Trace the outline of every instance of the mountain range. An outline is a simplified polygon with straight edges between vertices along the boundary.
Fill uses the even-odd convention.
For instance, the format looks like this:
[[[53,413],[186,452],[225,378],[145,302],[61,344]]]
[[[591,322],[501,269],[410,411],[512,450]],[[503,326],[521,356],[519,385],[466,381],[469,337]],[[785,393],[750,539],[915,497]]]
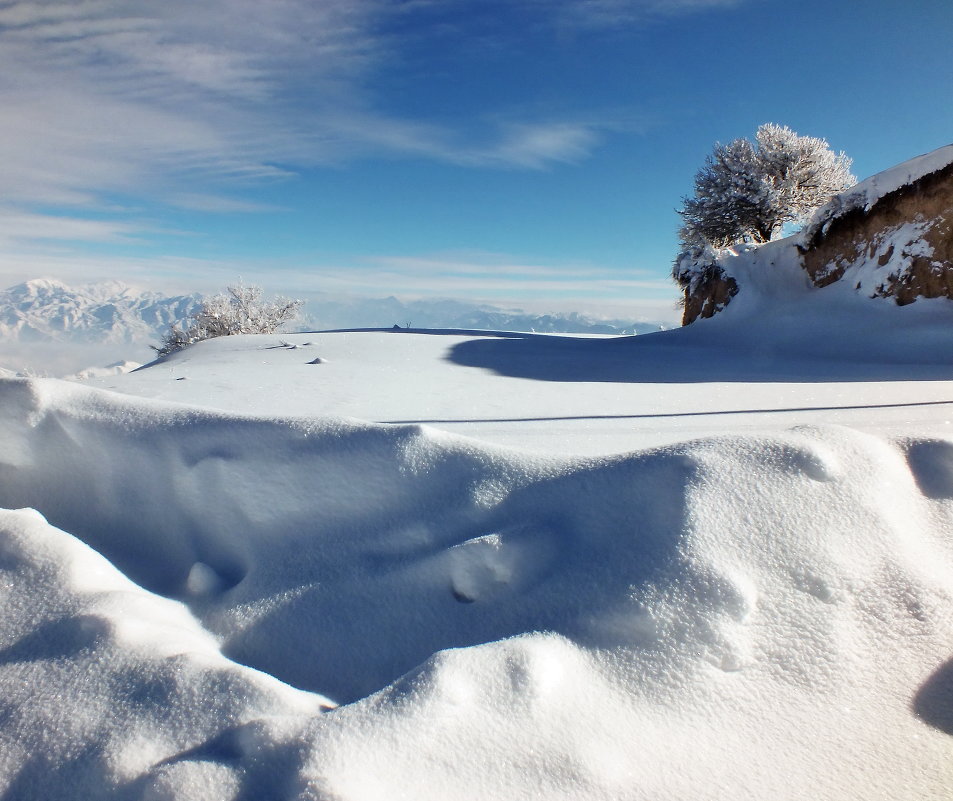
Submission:
[[[34,279],[0,291],[0,342],[38,343],[133,344],[139,345],[157,342],[172,322],[181,322],[197,309],[202,300],[199,294],[168,296],[160,293],[135,289],[116,280],[73,287],[53,279]],[[578,313],[532,314],[519,309],[507,309],[452,300],[428,300],[402,301],[395,298],[340,298],[314,293],[305,297],[306,303],[293,326],[297,330],[409,327],[535,331],[547,333],[630,334],[659,330],[660,323],[639,323],[623,320],[600,320]]]
[[[136,290],[118,281],[110,281],[74,287],[53,279],[34,279],[0,291],[0,341],[27,343],[47,343],[64,341],[87,344],[138,344],[154,341],[172,322],[183,320],[198,307],[202,297],[196,295],[166,296],[156,292]]]

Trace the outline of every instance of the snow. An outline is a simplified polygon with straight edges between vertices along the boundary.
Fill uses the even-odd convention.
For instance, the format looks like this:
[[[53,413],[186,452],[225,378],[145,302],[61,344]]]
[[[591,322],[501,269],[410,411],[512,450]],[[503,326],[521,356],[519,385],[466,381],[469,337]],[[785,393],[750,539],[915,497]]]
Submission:
[[[883,197],[917,180],[947,167],[953,163],[953,145],[948,145],[909,160],[868,178],[835,197],[827,204],[818,209],[802,233],[803,241],[810,241],[818,229],[828,224],[831,220],[852,210],[861,209],[868,211]]]
[[[781,249],[768,244],[756,256],[774,262],[779,279],[738,295],[725,313],[680,330],[622,338],[459,332],[362,331],[234,337],[206,341],[137,371],[79,381],[0,379],[0,507],[0,699],[0,795],[11,798],[578,799],[946,799],[953,779],[953,351],[947,300],[895,307],[834,287],[819,291],[798,283]]]
[[[909,160],[873,176],[857,184],[845,193],[847,201],[856,206],[862,205],[867,211],[882,197],[925,176],[945,168],[953,162],[953,145],[948,145]]]
[[[70,376],[66,376],[66,378],[77,380],[84,380],[127,373],[142,366],[139,362],[135,362],[127,360],[122,360],[102,367],[91,367],[81,370]]]

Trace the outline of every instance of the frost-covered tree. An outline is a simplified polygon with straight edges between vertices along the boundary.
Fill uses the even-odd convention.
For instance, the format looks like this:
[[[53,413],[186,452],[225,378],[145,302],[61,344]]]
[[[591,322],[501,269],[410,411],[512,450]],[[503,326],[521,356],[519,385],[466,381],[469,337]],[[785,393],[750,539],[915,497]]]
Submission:
[[[768,123],[758,128],[755,144],[742,137],[727,144],[716,144],[713,151],[696,175],[694,196],[685,198],[679,213],[684,221],[679,233],[685,251],[698,250],[708,245],[719,248],[745,242],[764,242],[779,237],[785,223],[804,223],[812,212],[836,194],[853,185],[857,181],[850,172],[851,160],[843,153],[834,153],[824,139],[799,135],[787,127]]]
[[[201,308],[188,319],[184,328],[172,323],[160,346],[153,346],[159,356],[165,356],[196,342],[215,337],[239,334],[275,333],[280,326],[294,319],[303,301],[278,298],[270,302],[262,301],[262,288],[255,286],[240,285],[227,287],[227,293],[215,295],[203,301]]]

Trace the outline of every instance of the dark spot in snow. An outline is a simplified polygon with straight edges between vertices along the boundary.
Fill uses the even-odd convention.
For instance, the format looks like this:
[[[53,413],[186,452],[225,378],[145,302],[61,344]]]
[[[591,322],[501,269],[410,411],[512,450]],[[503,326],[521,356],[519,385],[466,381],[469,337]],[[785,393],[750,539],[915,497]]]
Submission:
[[[912,474],[920,490],[926,497],[934,499],[953,499],[953,443],[943,440],[924,440],[911,443],[907,448],[906,458]]]
[[[953,735],[953,659],[943,665],[929,677],[919,689],[913,700],[912,707],[915,714],[923,721],[946,734]]]
[[[475,602],[476,599],[462,592],[455,587],[451,587],[451,591],[453,596],[455,600],[461,603],[467,603],[467,604]]]

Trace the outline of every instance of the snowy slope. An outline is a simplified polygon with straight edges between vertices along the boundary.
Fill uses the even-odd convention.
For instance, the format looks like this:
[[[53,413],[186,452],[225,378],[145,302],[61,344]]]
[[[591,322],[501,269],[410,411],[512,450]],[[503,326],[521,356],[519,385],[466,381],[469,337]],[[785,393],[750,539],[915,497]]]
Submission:
[[[0,720],[0,792],[11,798],[500,799],[947,799],[953,782],[953,436],[953,337],[945,301],[900,307],[792,286],[769,303],[743,300],[718,317],[676,331],[622,338],[368,331],[213,339],[134,373],[82,381],[0,379],[0,507],[39,510],[0,512]]]
[[[616,338],[450,332],[362,331],[226,338],[204,342],[141,370],[122,376],[92,380],[90,385],[145,397],[263,416],[349,416],[372,422],[422,424],[496,444],[550,454],[608,455],[726,431],[776,431],[803,424],[845,423],[871,431],[900,430],[915,421],[941,434],[948,418],[953,340],[947,301],[931,301],[900,308],[832,290],[792,289],[786,298],[756,290],[753,276],[751,288],[723,314],[678,330]]]

